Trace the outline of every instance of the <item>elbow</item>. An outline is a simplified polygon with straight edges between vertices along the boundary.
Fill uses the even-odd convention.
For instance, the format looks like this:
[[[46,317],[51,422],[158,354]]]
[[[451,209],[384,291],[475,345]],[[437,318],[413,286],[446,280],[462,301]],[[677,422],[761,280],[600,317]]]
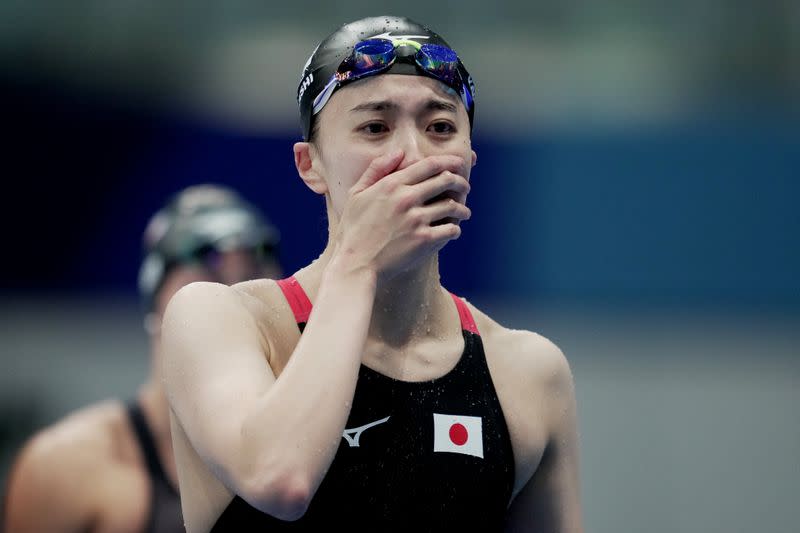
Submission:
[[[312,484],[304,471],[283,468],[278,471],[273,469],[271,475],[265,476],[258,480],[253,480],[244,491],[243,498],[256,508],[276,518],[286,521],[295,521],[301,518],[306,512],[313,496]]]
[[[274,486],[276,493],[275,505],[276,511],[274,515],[280,519],[288,521],[294,521],[299,519],[304,516],[310,504],[313,494],[311,484],[306,476],[299,474],[285,475],[275,481]]]

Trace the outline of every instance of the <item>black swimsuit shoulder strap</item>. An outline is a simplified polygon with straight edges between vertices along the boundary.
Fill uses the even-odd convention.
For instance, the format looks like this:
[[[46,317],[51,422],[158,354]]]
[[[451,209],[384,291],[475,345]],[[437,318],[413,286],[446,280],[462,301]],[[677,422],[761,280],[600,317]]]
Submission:
[[[145,418],[141,407],[137,401],[131,399],[126,406],[128,415],[133,427],[135,434],[145,458],[148,470],[153,479],[157,479],[164,482],[165,485],[173,489],[172,485],[168,480],[158,455],[156,444]]]

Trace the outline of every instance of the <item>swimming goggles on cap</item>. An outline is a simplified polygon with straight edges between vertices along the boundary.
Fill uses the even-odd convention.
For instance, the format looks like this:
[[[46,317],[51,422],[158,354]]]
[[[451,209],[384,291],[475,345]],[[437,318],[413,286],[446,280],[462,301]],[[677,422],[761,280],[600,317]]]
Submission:
[[[315,115],[320,112],[336,89],[345,84],[362,78],[387,71],[399,57],[413,57],[413,62],[426,74],[443,82],[458,92],[468,111],[472,108],[473,103],[474,85],[455,52],[446,46],[428,43],[424,44],[409,40],[392,40],[380,38],[359,41],[354,47],[352,54],[345,59],[317,97],[313,101],[312,114]],[[414,49],[413,55],[398,55],[397,50],[401,48]]]

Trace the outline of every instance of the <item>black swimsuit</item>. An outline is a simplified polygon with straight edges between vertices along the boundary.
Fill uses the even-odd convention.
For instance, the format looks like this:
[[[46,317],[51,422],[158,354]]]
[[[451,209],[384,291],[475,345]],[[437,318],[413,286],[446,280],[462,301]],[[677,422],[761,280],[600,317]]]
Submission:
[[[167,477],[158,456],[154,438],[143,415],[141,408],[137,402],[131,400],[127,405],[128,415],[133,427],[135,435],[145,458],[148,472],[151,483],[151,493],[149,513],[145,533],[170,533],[185,532],[181,511],[179,494]]]
[[[212,532],[326,531],[342,527],[344,531],[465,532],[502,531],[514,481],[514,460],[508,429],[487,365],[481,338],[467,305],[458,297],[452,296],[460,317],[465,346],[463,354],[453,369],[443,376],[430,381],[409,382],[393,379],[361,365],[350,413],[336,456],[303,517],[293,522],[282,521],[253,508],[237,495],[216,522]],[[295,277],[278,281],[302,331],[311,311],[311,303]]]

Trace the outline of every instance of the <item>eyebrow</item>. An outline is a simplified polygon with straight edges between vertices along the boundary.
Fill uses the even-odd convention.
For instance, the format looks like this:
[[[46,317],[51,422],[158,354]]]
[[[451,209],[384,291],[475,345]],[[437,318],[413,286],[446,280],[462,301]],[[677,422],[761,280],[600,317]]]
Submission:
[[[351,113],[364,112],[387,111],[397,111],[400,107],[398,103],[388,100],[378,100],[361,103],[350,110]],[[454,113],[458,112],[455,104],[441,99],[431,98],[420,107],[425,111],[444,111]]]
[[[352,112],[378,111],[397,110],[400,106],[392,101],[384,100],[382,101],[371,101],[365,102],[354,107],[349,111]]]
[[[427,102],[425,106],[426,110],[433,110],[444,111],[453,113],[457,113],[457,108],[455,104],[444,100],[432,99]]]

